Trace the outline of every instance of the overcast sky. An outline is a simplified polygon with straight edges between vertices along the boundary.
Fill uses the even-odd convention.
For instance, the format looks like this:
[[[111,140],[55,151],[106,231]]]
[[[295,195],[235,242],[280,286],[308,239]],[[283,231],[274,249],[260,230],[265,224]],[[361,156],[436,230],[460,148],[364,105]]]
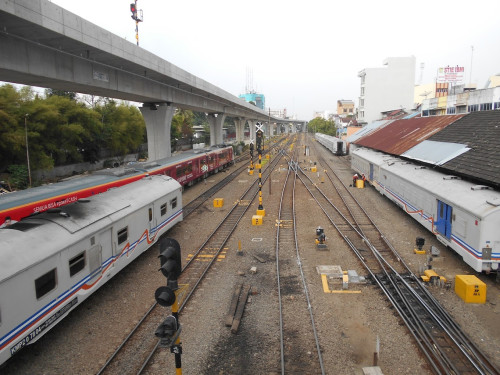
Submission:
[[[296,114],[299,119],[311,120],[314,111],[335,110],[337,100],[346,99],[354,100],[357,106],[361,80],[356,76],[361,69],[381,67],[386,57],[416,56],[416,84],[434,82],[438,67],[463,65],[467,82],[471,81],[483,88],[489,76],[500,73],[500,0],[478,0],[470,2],[432,0],[409,1],[369,0],[336,1],[332,0],[310,0],[304,1],[286,0],[187,0],[177,1],[155,0],[137,0],[138,9],[142,9],[144,21],[139,24],[139,42],[141,47],[236,96],[244,92],[247,85],[247,69],[253,73],[252,88],[266,97],[266,106],[274,110],[286,108],[289,115]],[[115,34],[135,43],[135,23],[130,16],[130,0],[105,0],[99,1],[51,0],[56,4],[98,25]],[[422,72],[421,63],[426,64]]]

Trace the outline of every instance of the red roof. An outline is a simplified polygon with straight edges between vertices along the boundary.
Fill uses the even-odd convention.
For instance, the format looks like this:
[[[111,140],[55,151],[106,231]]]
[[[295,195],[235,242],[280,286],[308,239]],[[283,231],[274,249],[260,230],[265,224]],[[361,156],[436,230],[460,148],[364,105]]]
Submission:
[[[464,116],[465,114],[459,115],[448,115],[442,116],[420,117],[396,120],[386,126],[372,132],[354,142],[357,145],[366,147],[395,155],[400,155],[433,135]]]

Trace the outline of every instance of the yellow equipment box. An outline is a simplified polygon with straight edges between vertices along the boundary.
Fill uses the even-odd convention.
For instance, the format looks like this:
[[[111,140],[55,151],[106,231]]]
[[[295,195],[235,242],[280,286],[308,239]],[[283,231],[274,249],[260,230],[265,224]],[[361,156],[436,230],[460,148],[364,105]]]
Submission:
[[[213,206],[216,207],[223,207],[224,203],[224,199],[222,198],[215,198],[213,202]]]
[[[259,163],[256,163],[255,165],[255,169],[261,169],[262,167],[263,166]]]
[[[455,280],[455,293],[467,303],[473,303],[484,304],[486,301],[486,284],[480,280],[476,276],[470,275],[456,275]]]
[[[356,187],[359,188],[364,188],[364,181],[360,179],[359,179],[357,180],[356,181]]]
[[[252,218],[252,225],[256,226],[257,225],[262,225],[263,223],[263,217],[260,215],[253,215]]]
[[[318,167],[315,166],[311,167],[311,172],[317,172],[317,168]]]

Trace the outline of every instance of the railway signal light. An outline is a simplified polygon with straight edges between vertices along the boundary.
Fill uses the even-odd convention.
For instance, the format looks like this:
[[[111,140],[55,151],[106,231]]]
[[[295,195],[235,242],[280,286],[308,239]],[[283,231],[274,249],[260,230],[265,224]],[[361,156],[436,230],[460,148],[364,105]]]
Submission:
[[[156,289],[155,294],[155,299],[159,305],[166,307],[172,306],[175,302],[176,301],[176,297],[175,293],[170,287],[166,286],[163,286]]]
[[[137,20],[137,8],[135,3],[131,3],[130,6],[130,10],[132,14],[131,18],[135,20]]]
[[[165,238],[160,241],[160,254],[159,256],[161,265],[160,270],[164,276],[168,279],[167,286],[174,290],[178,289],[178,285],[177,280],[180,275],[182,270],[181,263],[180,245],[176,240],[169,238]]]
[[[180,340],[181,326],[179,322],[177,294],[179,289],[177,280],[182,271],[180,245],[176,240],[169,238],[164,238],[160,240],[159,247],[160,254],[159,256],[161,265],[160,269],[162,273],[167,279],[167,286],[159,287],[155,293],[155,300],[162,306],[172,306],[171,310],[172,314],[168,316],[157,328],[155,332],[155,336],[160,337],[160,347],[170,347],[170,351],[175,354],[176,374],[182,374],[181,360],[182,348]]]
[[[175,342],[180,333],[180,325],[177,320],[173,315],[169,315],[157,328],[155,332],[155,336],[160,338],[160,345],[163,347],[171,346],[172,343]]]

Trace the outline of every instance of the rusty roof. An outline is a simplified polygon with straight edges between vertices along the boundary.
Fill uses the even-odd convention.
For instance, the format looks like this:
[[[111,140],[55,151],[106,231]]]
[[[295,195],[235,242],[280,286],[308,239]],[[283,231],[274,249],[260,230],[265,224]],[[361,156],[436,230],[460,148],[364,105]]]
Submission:
[[[462,114],[460,115],[453,115],[422,117],[396,120],[389,124],[376,130],[354,142],[356,145],[363,146],[395,155],[400,155],[445,128],[449,125],[466,115]]]

